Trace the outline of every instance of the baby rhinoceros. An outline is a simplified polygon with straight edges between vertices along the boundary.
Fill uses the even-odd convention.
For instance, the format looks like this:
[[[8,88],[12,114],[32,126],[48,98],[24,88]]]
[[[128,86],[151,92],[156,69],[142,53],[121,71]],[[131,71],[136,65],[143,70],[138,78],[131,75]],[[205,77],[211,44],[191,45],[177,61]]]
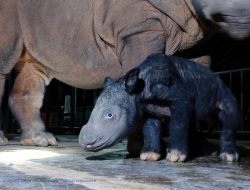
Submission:
[[[238,161],[238,155],[235,143],[235,133],[240,124],[240,112],[235,98],[228,87],[227,88],[220,78],[213,73],[207,68],[189,60],[173,56],[168,56],[159,53],[150,56],[139,66],[131,70],[122,78],[117,81],[106,80],[103,91],[97,101],[94,109],[87,124],[82,128],[79,139],[80,143],[86,150],[93,151],[97,151],[111,146],[119,141],[131,132],[135,128],[138,118],[143,117],[148,117],[161,118],[159,117],[170,115],[168,126],[169,132],[169,146],[167,155],[167,159],[174,162],[186,160],[188,153],[188,135],[191,119],[194,118],[198,122],[205,121],[212,116],[216,116],[222,126],[220,139],[221,151],[220,158],[225,161]],[[151,134],[152,128],[143,132],[145,138],[160,138],[155,131]],[[153,130],[159,130],[158,124]],[[168,109],[171,112],[164,111]]]

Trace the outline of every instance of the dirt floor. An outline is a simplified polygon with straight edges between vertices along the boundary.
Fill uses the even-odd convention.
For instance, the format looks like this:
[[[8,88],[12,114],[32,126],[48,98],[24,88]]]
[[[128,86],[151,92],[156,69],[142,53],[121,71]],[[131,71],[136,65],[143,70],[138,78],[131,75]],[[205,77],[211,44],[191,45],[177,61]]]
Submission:
[[[217,156],[200,157],[185,163],[172,163],[162,160],[155,162],[147,162],[141,161],[137,158],[127,158],[126,143],[125,141],[109,149],[96,153],[85,152],[78,146],[77,137],[66,137],[59,136],[59,147],[48,147],[44,148],[38,147],[24,147],[15,139],[10,141],[9,145],[0,147],[0,190],[14,189],[37,190],[37,189],[48,190],[66,190],[95,189],[106,190],[119,189],[144,190],[179,189],[181,190],[190,189],[194,190],[199,189],[209,189],[213,190],[218,189],[222,190],[225,189],[230,190],[239,189],[250,190],[250,142],[240,142],[239,148],[242,156],[239,162],[230,164],[221,162]]]

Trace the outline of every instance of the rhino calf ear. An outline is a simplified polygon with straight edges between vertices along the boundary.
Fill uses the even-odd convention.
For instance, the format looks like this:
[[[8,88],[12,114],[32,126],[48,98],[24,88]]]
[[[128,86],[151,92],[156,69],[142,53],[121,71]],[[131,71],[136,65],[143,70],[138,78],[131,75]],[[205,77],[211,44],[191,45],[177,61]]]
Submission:
[[[106,77],[104,80],[104,82],[103,86],[105,87],[113,83],[113,81],[110,77]]]
[[[139,68],[135,68],[131,70],[124,76],[124,83],[126,91],[130,94],[131,94],[138,91],[139,84],[141,80],[140,78],[139,80],[139,76],[140,70]]]

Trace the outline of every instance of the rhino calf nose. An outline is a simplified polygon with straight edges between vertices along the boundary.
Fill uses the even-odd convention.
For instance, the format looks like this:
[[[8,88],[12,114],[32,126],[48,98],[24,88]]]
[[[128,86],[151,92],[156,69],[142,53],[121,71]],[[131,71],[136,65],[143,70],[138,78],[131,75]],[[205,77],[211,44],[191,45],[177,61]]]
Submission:
[[[92,151],[94,147],[92,144],[88,144],[83,147],[84,149],[84,150],[88,151]]]
[[[90,149],[94,146],[92,145],[86,145],[85,147],[86,149]]]
[[[79,143],[81,146],[85,146],[89,141],[90,140],[87,135],[88,135],[88,130],[86,125],[84,125],[81,130],[79,136]]]
[[[79,140],[78,138],[80,146],[84,147],[85,145],[83,138],[80,136],[79,135]]]
[[[87,149],[91,148],[91,147],[96,141],[96,137],[93,135],[92,135],[90,130],[88,126],[86,125],[84,126],[83,126],[79,135],[79,143],[84,149],[87,148]]]

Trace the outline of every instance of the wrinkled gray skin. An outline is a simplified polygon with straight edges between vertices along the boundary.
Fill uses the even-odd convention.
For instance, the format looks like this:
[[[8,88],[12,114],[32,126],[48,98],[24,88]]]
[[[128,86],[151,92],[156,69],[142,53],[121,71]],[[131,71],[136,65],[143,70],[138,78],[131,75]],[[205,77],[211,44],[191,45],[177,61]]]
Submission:
[[[68,0],[64,1],[54,0],[0,0],[0,105],[4,89],[6,75],[10,73],[18,61],[21,63],[9,100],[10,107],[22,130],[21,143],[25,145],[32,145],[45,146],[57,144],[53,135],[45,132],[45,127],[40,117],[40,109],[42,105],[46,85],[54,78],[73,86],[84,89],[92,89],[100,87],[105,77],[119,78],[130,69],[140,64],[149,54],[160,52],[171,55],[179,51],[191,48],[202,40],[209,30],[209,26],[206,26],[206,22],[202,23],[197,16],[190,0],[103,0]],[[211,0],[208,6],[209,10],[217,9],[220,14],[225,15],[225,22],[231,23],[229,27],[220,22],[215,23],[225,31],[234,34],[233,36],[240,38],[248,36],[242,33],[249,33],[249,1],[244,0],[232,7],[234,0],[223,1],[223,4],[216,4],[217,0]],[[197,2],[196,11],[203,14],[204,1],[201,6]],[[0,144],[6,144],[6,139],[0,134]],[[209,16],[210,12],[203,18],[211,20]],[[237,37],[237,27],[241,31]],[[19,59],[23,51],[23,61]]]
[[[250,0],[192,0],[192,2],[197,14],[201,20],[203,20],[205,24],[209,25],[210,24],[215,27],[222,31],[227,33],[232,37],[238,39],[240,39],[245,38],[250,36],[250,9],[249,11],[250,4]]]

